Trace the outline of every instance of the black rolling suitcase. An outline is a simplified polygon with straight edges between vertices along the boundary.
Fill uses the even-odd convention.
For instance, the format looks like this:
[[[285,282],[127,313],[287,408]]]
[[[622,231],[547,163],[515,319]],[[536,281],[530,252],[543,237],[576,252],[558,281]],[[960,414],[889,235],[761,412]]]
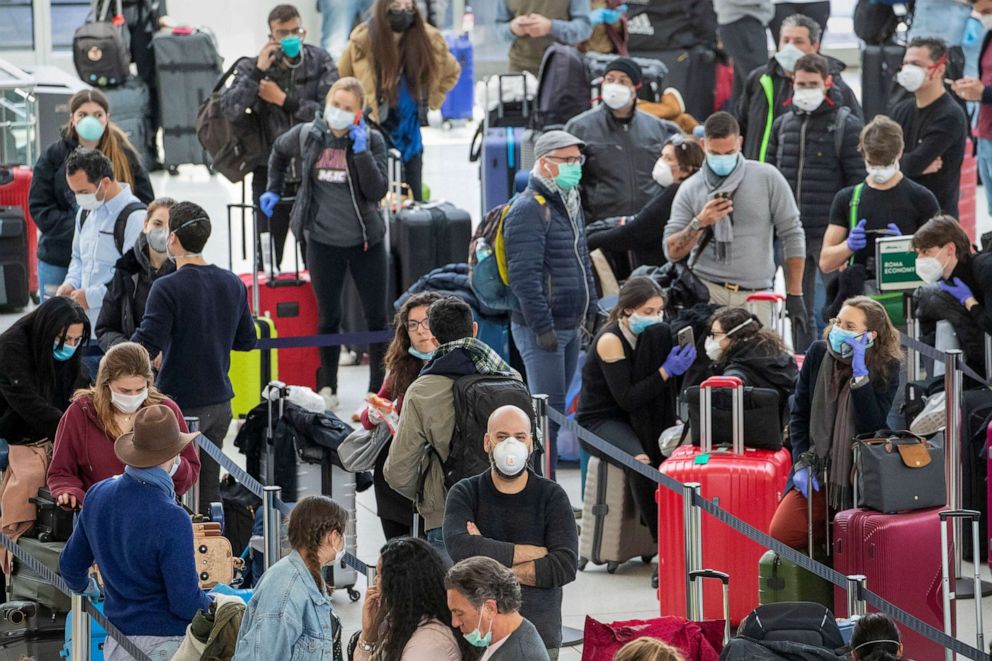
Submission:
[[[471,217],[469,213],[446,202],[433,202],[407,206],[399,210],[393,219],[390,234],[393,253],[396,258],[399,275],[399,291],[405,291],[419,278],[435,268],[452,263],[462,263],[466,261],[472,234]]]
[[[15,310],[25,307],[29,300],[29,262],[27,228],[23,210],[19,207],[0,207],[0,309]]]
[[[62,508],[57,505],[48,488],[41,488],[36,496],[29,499],[36,507],[37,517],[35,524],[25,536],[35,538],[44,543],[51,542],[67,542],[73,530],[73,512]]]
[[[897,84],[895,78],[902,65],[905,49],[902,45],[889,44],[881,46],[873,45],[866,45],[862,51],[862,105],[866,123],[879,114],[884,114],[888,108]]]
[[[33,601],[18,600],[6,602],[0,606],[0,659],[20,660],[25,659],[47,660],[60,658],[59,653],[65,643],[65,615],[51,610]]]
[[[103,90],[110,103],[112,120],[128,137],[140,157],[144,168],[150,169],[154,161],[154,156],[148,151],[149,135],[151,131],[151,102],[149,89],[140,78],[131,77],[123,84],[115,88]]]

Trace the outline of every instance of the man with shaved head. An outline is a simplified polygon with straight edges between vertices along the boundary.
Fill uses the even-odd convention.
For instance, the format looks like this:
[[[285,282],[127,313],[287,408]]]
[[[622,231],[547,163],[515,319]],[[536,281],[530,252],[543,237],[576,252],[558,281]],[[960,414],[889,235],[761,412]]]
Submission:
[[[565,491],[556,483],[536,475],[527,463],[534,448],[529,414],[515,406],[504,406],[495,410],[489,418],[483,446],[490,458],[491,470],[456,483],[447,495],[443,528],[445,547],[455,562],[474,556],[489,557],[512,569],[522,587],[523,604],[520,613],[535,625],[549,651],[550,658],[555,659],[561,642],[561,617],[562,587],[576,578],[578,541],[572,508]]]

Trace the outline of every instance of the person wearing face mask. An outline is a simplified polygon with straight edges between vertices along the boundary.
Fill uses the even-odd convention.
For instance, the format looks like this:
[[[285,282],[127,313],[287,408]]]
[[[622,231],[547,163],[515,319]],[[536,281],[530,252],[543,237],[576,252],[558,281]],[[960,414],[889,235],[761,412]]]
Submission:
[[[115,344],[129,340],[142,320],[149,292],[153,281],[176,270],[175,263],[166,257],[166,246],[169,230],[169,210],[176,202],[171,198],[164,197],[155,199],[149,206],[143,229],[134,246],[116,262],[113,279],[109,284],[97,322],[95,332],[100,348],[106,351]]]
[[[128,341],[111,347],[101,360],[95,386],[76,392],[58,427],[53,454],[47,477],[48,486],[57,503],[68,510],[82,507],[86,491],[95,483],[121,473],[125,467],[113,451],[114,439],[132,430],[136,413],[144,408],[161,405],[167,407],[175,417],[182,434],[189,431],[179,407],[155,388],[148,352],[142,346]],[[198,481],[200,462],[195,447],[189,444],[182,452],[170,472],[176,493],[180,495]]]
[[[428,110],[441,108],[447,94],[457,83],[461,68],[449,50],[442,34],[423,18],[414,0],[375,0],[371,10],[371,18],[357,26],[339,62],[340,75],[357,77],[368,94],[369,118],[378,123],[393,147],[400,151],[403,165],[403,180],[415,200],[423,201],[423,146],[421,127],[426,125]]]
[[[267,159],[276,140],[296,125],[312,121],[324,106],[325,98],[331,86],[340,76],[331,55],[324,49],[304,42],[307,34],[297,7],[289,4],[279,4],[272,9],[267,18],[268,38],[257,57],[242,57],[236,68],[233,81],[221,94],[221,106],[228,121],[244,126],[246,112],[255,118],[247,124],[246,130],[261,132],[265,146],[264,153],[247,155],[260,164],[252,170],[252,198],[255,205],[260,207],[262,195],[269,189]],[[277,265],[281,263],[290,221],[290,203],[273,205],[270,214],[259,214],[257,232],[271,234],[275,245],[273,259]],[[303,173],[295,162],[284,179],[283,198],[291,198],[299,185]],[[259,264],[263,264],[260,238],[255,240]]]
[[[328,92],[324,112],[310,123],[297,125],[277,140],[269,161],[269,190],[260,199],[262,212],[271,216],[285,191],[285,183],[294,162],[300,163],[304,175],[292,206],[291,227],[294,236],[305,244],[305,254],[319,311],[318,333],[338,333],[342,318],[342,293],[349,270],[361,299],[367,328],[380,330],[386,327],[387,258],[386,227],[378,205],[388,190],[386,142],[380,132],[367,126],[361,112],[365,104],[365,89],[355,77],[345,77],[338,80]],[[318,388],[330,410],[339,407],[337,378],[340,346],[320,348],[321,366]],[[379,343],[370,346],[368,393],[375,393],[382,387],[385,344]]]
[[[799,354],[822,332],[823,325],[815,311],[822,308],[826,300],[826,276],[818,266],[825,231],[829,223],[831,206],[837,192],[846,186],[852,186],[863,180],[866,174],[863,160],[858,150],[859,136],[864,123],[842,105],[843,101],[837,89],[833,87],[827,59],[817,53],[803,55],[795,64],[793,76],[794,91],[790,111],[780,116],[773,125],[766,162],[778,168],[789,183],[799,208],[806,240],[806,251],[803,289],[806,294],[807,322],[808,332],[793,337],[793,345]]]
[[[134,147],[123,132],[112,120],[109,99],[97,89],[87,89],[76,93],[69,100],[69,120],[62,129],[62,137],[46,148],[34,164],[28,202],[29,210],[40,232],[37,252],[38,262],[39,294],[42,300],[52,296],[65,279],[71,261],[77,203],[66,179],[65,168],[68,157],[79,146],[99,150],[111,161],[115,181],[131,186],[134,195],[146,205],[154,199],[154,192],[147,173]]]
[[[783,497],[770,524],[770,536],[798,550],[807,547],[807,499],[813,497],[813,541],[819,545],[825,541],[828,510],[832,513],[854,507],[852,478],[853,452],[850,440],[856,435],[886,428],[886,420],[899,383],[901,355],[899,335],[881,304],[862,295],[846,301],[819,341],[813,343],[807,352],[792,401],[789,426],[793,468]],[[823,483],[825,467],[827,484]]]
[[[424,292],[410,296],[395,315],[393,326],[395,333],[384,360],[386,376],[376,398],[370,398],[360,418],[364,428],[371,429],[383,421],[387,413],[401,413],[406,392],[430,359],[436,346],[435,339],[429,327],[428,311],[431,304],[443,297],[436,292]],[[384,467],[389,447],[388,442],[383,448],[376,462],[373,481],[377,512],[386,540],[410,535],[414,510],[412,501],[397,492],[387,484],[384,474]],[[390,411],[382,411],[379,406],[387,401],[390,405]]]
[[[642,73],[638,64],[629,58],[620,57],[610,62],[604,70],[600,105],[573,118],[566,124],[565,130],[588,145],[584,150],[586,157],[580,189],[585,217],[590,220],[632,215],[641,210],[662,188],[651,175],[667,139],[682,133],[676,124],[653,116],[637,108],[637,93],[642,84]]]
[[[978,118],[973,130],[977,145],[977,159],[980,177],[983,182],[992,180],[992,0],[973,0],[974,11],[978,16],[985,31],[978,61],[978,78],[966,76],[953,82],[952,89],[957,96],[966,101],[978,103]],[[992,187],[985,187],[988,209],[992,210]]]
[[[591,37],[593,28],[590,18],[590,0],[496,0],[496,21],[497,35],[505,42],[510,42],[509,59],[510,71],[529,72],[537,77],[545,50],[554,42],[577,46]]]
[[[140,649],[154,658],[170,658],[179,646],[191,621],[199,610],[208,611],[213,599],[200,589],[191,517],[178,503],[171,475],[178,459],[198,434],[181,432],[175,412],[166,405],[146,406],[134,415],[132,430],[117,437],[112,450],[124,467],[123,474],[100,481],[88,490],[86,506],[81,510],[71,536],[60,556],[60,574],[75,594],[90,594],[99,589],[90,573],[94,561],[99,567],[103,584],[105,616]],[[105,660],[118,661],[132,658],[109,638],[104,649]]]
[[[644,207],[632,215],[609,218],[589,223],[586,228],[590,251],[600,249],[615,252],[631,252],[631,266],[635,268],[642,265],[660,266],[666,262],[661,238],[670,215],[673,201],[682,182],[697,172],[702,166],[705,156],[697,139],[679,133],[666,142],[652,171],[652,178],[662,189],[649,200]]]
[[[736,115],[741,127],[744,138],[743,152],[747,159],[766,161],[773,132],[773,121],[793,108],[795,68],[797,61],[805,55],[819,53],[822,30],[820,25],[813,19],[803,14],[795,14],[782,20],[777,52],[767,63],[750,71],[743,86],[743,92],[737,106]],[[840,106],[849,107],[851,114],[860,119],[864,118],[862,109],[853,91],[841,77],[845,66],[841,61],[829,56],[823,56],[826,61],[833,101]]]
[[[344,552],[348,513],[344,508],[326,496],[311,496],[302,499],[295,505],[289,517],[288,540],[293,550],[266,571],[257,585],[242,620],[233,661],[267,661],[271,659],[295,659],[317,661],[342,658],[341,625],[333,610],[330,594],[322,573],[322,568],[330,565]]]
[[[513,571],[489,557],[472,557],[461,561],[450,568],[445,578],[448,605],[451,613],[453,627],[459,630],[469,643],[484,650],[481,661],[549,661],[549,656],[534,625],[521,615],[521,587]]]
[[[908,44],[903,60],[903,65],[896,78],[897,83],[914,96],[894,105],[890,116],[902,127],[906,148],[899,161],[900,169],[906,176],[930,190],[937,199],[942,212],[957,217],[960,192],[961,167],[969,128],[965,112],[945,87],[948,55],[947,44],[940,39],[917,37]]]
[[[461,480],[450,491],[445,505],[444,528],[445,545],[454,562],[477,556],[489,557],[512,570],[521,586],[522,602],[519,613],[535,626],[552,658],[556,658],[561,641],[561,614],[563,586],[575,580],[578,557],[578,537],[570,502],[563,488],[555,482],[537,475],[528,466],[533,444],[530,415],[515,406],[503,406],[495,410],[489,418],[483,445],[490,457],[491,469],[477,476]]]

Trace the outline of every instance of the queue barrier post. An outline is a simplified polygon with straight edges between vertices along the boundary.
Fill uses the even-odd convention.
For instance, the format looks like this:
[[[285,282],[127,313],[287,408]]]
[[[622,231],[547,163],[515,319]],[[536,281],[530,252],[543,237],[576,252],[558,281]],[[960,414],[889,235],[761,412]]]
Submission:
[[[849,575],[847,578],[847,605],[848,617],[863,616],[867,614],[867,602],[865,598],[865,593],[867,586],[867,577],[863,575]]]
[[[281,523],[280,514],[276,506],[276,501],[279,497],[282,488],[276,486],[263,486],[263,536],[265,552],[264,565],[266,571],[281,558]]]
[[[544,394],[536,394],[532,396],[532,405],[535,413],[537,424],[537,428],[544,451],[543,456],[543,471],[544,477],[551,480],[555,479],[556,448],[553,447],[550,432],[550,424],[548,414],[548,396]]]
[[[694,497],[700,495],[701,483],[691,482],[683,484],[683,504],[684,544],[686,579],[686,611],[688,619],[698,621],[703,619],[703,588],[702,581],[693,581],[693,573],[702,570],[701,512],[694,502]]]
[[[949,510],[961,510],[962,500],[961,432],[962,424],[961,408],[962,404],[963,375],[961,368],[962,361],[962,350],[951,350],[946,352],[944,381],[946,394],[945,459],[946,505]],[[954,551],[953,564],[954,577],[962,577],[962,520],[956,517],[952,522],[953,544]]]
[[[199,497],[200,491],[199,482],[197,479],[182,496],[182,504],[189,510],[195,512],[199,512]],[[199,418],[195,416],[185,416],[184,419],[190,432],[199,432]],[[199,445],[195,441],[190,444],[194,452],[199,456]]]
[[[90,627],[89,616],[86,612],[84,602],[88,597],[77,594],[71,594],[71,603],[72,622],[70,634],[72,638],[71,643],[72,660],[77,661],[90,661]]]

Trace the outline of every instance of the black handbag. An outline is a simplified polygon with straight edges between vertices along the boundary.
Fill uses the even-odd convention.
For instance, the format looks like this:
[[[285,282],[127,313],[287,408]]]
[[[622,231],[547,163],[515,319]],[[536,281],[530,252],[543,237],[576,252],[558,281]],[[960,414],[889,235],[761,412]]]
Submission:
[[[744,447],[777,451],[783,447],[785,423],[782,419],[778,393],[775,389],[745,387],[743,396],[744,412]],[[714,445],[732,445],[732,391],[724,389],[717,389],[712,393],[713,425]],[[700,386],[694,386],[687,389],[685,396],[688,408],[690,438],[693,445],[699,446],[701,442],[700,399]]]
[[[638,267],[631,275],[645,275],[651,277],[660,287],[664,293],[666,304],[666,309],[673,311],[688,309],[700,303],[708,303],[710,299],[710,293],[704,282],[692,271],[692,266],[712,239],[713,234],[710,230],[703,239],[695,253],[696,259],[690,257],[674,262],[668,262],[659,267]]]
[[[886,513],[918,510],[946,505],[946,497],[943,434],[939,433],[929,440],[906,431],[881,430],[877,432],[856,436],[854,445],[856,477],[855,482],[855,505]]]

